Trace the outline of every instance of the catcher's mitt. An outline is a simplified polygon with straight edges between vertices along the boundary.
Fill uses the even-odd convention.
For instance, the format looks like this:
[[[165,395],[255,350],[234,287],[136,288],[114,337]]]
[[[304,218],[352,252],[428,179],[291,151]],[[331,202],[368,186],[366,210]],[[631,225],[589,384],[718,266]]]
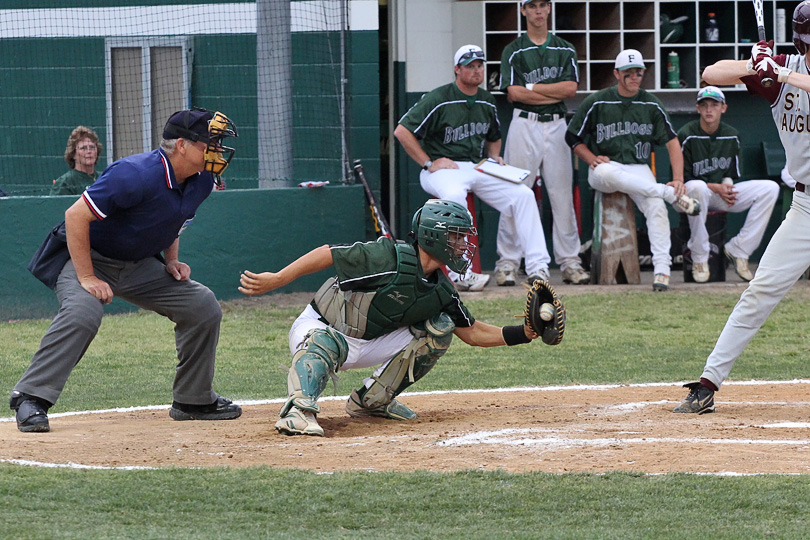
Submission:
[[[558,345],[562,340],[565,328],[566,316],[566,310],[560,299],[549,283],[543,280],[535,280],[528,292],[526,304],[524,311],[524,320],[547,345]],[[541,317],[541,307],[547,303],[552,305],[554,313],[548,322]]]

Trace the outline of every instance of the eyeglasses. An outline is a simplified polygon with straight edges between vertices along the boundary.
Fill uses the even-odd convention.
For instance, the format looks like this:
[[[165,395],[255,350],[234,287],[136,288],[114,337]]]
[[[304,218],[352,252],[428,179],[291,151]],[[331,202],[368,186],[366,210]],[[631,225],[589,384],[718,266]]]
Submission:
[[[78,151],[93,151],[97,150],[97,146],[93,144],[88,144],[90,145],[84,145],[76,147]]]
[[[476,59],[480,59],[482,60],[485,58],[483,50],[470,50],[459,57],[457,64],[463,64],[470,63],[467,61],[472,61]]]

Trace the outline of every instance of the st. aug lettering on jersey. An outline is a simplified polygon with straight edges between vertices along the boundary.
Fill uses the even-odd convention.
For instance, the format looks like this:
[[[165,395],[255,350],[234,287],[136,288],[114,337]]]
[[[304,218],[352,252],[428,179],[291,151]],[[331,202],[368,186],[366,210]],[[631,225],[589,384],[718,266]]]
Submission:
[[[501,137],[495,101],[491,94],[485,90],[479,88],[475,96],[467,96],[459,90],[455,83],[450,83],[425,94],[398,122],[413,133],[421,142],[422,147],[432,160],[444,157],[457,161],[479,161],[484,155],[486,142],[498,141]]]
[[[793,178],[810,178],[810,162],[807,158],[807,135],[810,131],[810,97],[807,93],[787,84],[775,83],[770,88],[765,88],[760,85],[749,83],[749,78],[743,78],[750,91],[762,95],[771,103],[771,112],[782,144],[785,150],[789,172]],[[798,73],[808,75],[808,69],[803,55],[794,54],[773,56],[774,61],[781,66],[785,66]]]
[[[506,47],[501,58],[501,75],[500,88],[503,92],[510,86],[516,85],[523,86],[527,84],[547,84],[565,81],[580,82],[576,59],[576,52],[572,44],[551,33],[543,45],[535,45],[525,33]],[[564,115],[567,111],[565,104],[561,101],[553,104],[534,105],[515,103],[515,108],[541,114],[557,114]]]

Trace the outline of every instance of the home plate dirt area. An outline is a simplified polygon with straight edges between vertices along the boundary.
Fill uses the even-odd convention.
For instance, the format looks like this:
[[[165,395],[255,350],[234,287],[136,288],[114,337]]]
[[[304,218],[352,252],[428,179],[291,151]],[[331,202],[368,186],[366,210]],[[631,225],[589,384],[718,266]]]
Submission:
[[[698,416],[670,412],[687,394],[679,384],[582,386],[403,394],[402,401],[420,414],[416,421],[400,422],[382,419],[352,419],[343,411],[344,399],[324,399],[319,420],[326,433],[326,437],[284,436],[273,430],[280,402],[245,404],[242,418],[232,421],[179,423],[168,418],[168,407],[51,416],[51,433],[22,434],[10,417],[0,423],[0,462],[52,466],[87,467],[151,467],[266,466],[327,472],[361,470],[378,471],[411,471],[421,469],[435,471],[484,470],[570,472],[638,471],[648,473],[688,472],[718,474],[747,474],[768,473],[807,474],[810,467],[810,423],[802,421],[810,418],[810,381],[729,383],[716,395],[717,413]]]

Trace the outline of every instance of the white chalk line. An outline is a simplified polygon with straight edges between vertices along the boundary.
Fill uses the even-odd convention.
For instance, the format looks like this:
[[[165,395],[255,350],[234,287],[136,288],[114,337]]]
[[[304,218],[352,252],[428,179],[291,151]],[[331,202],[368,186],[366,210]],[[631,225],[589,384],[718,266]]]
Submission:
[[[495,431],[481,431],[445,439],[434,444],[438,446],[465,446],[481,444],[512,446],[522,446],[541,447],[545,449],[564,449],[576,447],[586,447],[623,446],[635,444],[667,443],[674,444],[748,445],[791,446],[803,446],[810,445],[810,439],[716,439],[693,437],[680,438],[676,437],[630,437],[626,438],[616,437],[578,438],[554,435],[535,437],[530,435],[546,433],[559,433],[564,434],[570,431],[562,429],[525,428],[511,428]]]
[[[675,382],[616,384],[536,386],[484,389],[472,389],[408,392],[403,393],[401,397],[414,396],[502,393],[515,392],[599,391],[603,391],[621,388],[645,388],[683,386],[684,382]],[[171,405],[150,405],[96,410],[72,411],[48,414],[49,418],[56,418],[81,415],[123,413],[152,410],[168,410]],[[730,381],[724,382],[724,386],[783,385],[810,384],[810,379],[795,379],[779,381],[760,381],[756,380],[742,381]],[[233,400],[243,406],[250,406],[285,403],[286,398],[273,398],[262,400]],[[348,399],[348,395],[342,396],[322,396],[319,401],[344,401]],[[14,416],[0,418],[0,422],[9,422],[14,421]]]
[[[490,432],[479,432],[452,438],[434,444],[434,446],[456,446],[476,444],[496,444],[516,446],[543,446],[547,449],[593,446],[603,446],[654,443],[705,444],[721,444],[810,445],[810,440],[707,439],[699,438],[598,438],[592,439],[564,437],[519,438],[515,439],[506,436],[554,431],[534,428],[520,429],[515,428]],[[469,394],[520,392],[603,391],[621,388],[646,388],[679,386],[684,382],[666,383],[643,383],[553,386],[411,392],[402,394],[408,396]],[[74,463],[52,463],[13,459],[0,459],[1,463],[50,468],[90,469],[101,470],[156,470],[160,468],[141,466],[105,466]],[[54,418],[94,414],[107,414],[169,409],[171,405],[151,405],[97,410],[77,411],[49,414],[49,418]],[[780,381],[727,381],[724,385],[752,386],[757,385],[787,385],[810,384],[810,379],[795,379]],[[603,408],[623,411],[634,411],[647,406],[675,403],[668,400],[626,403]],[[250,406],[285,403],[286,397],[262,400],[240,400],[234,401],[243,406]],[[810,428],[810,423],[792,422],[783,422],[753,427],[776,428]],[[698,475],[725,476],[754,476],[772,473],[740,473],[727,471],[716,473],[686,473]],[[323,396],[321,401],[345,401],[349,396]],[[806,404],[806,402],[767,402],[767,404],[788,405]],[[4,417],[0,422],[13,422],[15,417]],[[753,404],[753,402],[725,402],[729,404]],[[776,473],[788,475],[798,475],[803,473]],[[649,473],[655,475],[666,473]]]

